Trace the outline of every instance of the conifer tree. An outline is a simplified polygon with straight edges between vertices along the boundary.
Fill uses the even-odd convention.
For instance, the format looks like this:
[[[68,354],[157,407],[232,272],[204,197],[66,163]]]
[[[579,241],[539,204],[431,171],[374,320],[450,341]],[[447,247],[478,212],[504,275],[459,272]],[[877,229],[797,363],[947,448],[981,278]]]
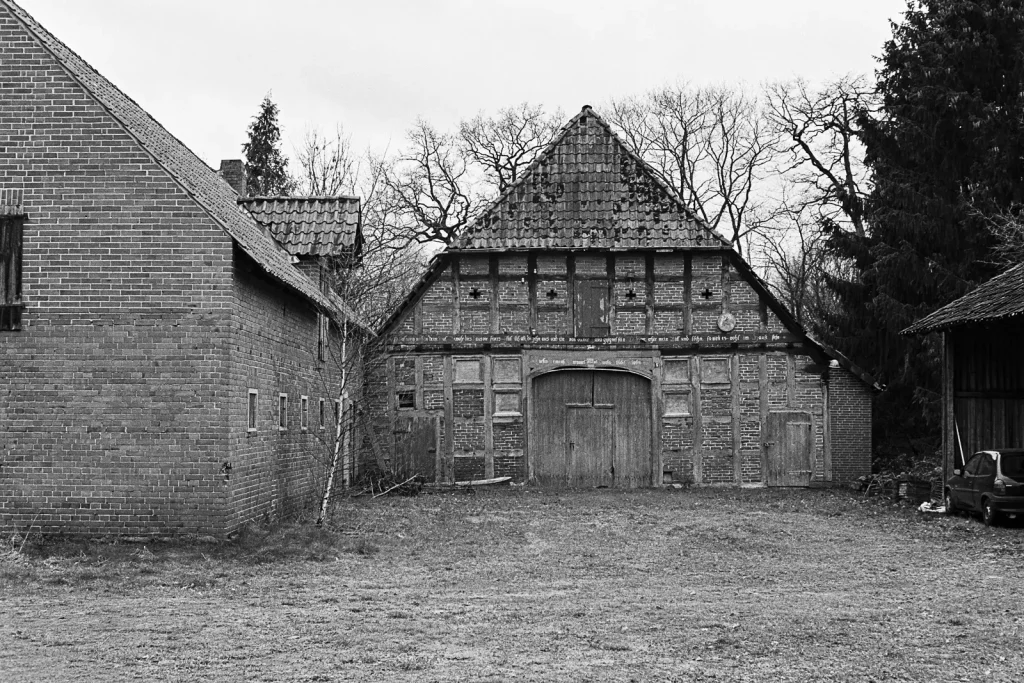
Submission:
[[[293,183],[287,172],[287,161],[280,149],[281,132],[278,122],[278,107],[267,94],[262,101],[259,114],[254,117],[248,128],[248,140],[243,146],[247,187],[247,193],[251,196],[284,196],[289,194]]]
[[[881,117],[861,116],[860,124],[874,186],[866,204],[867,235],[835,231],[830,242],[835,252],[854,266],[852,279],[831,278],[831,285],[844,306],[825,324],[824,335],[871,370],[890,388],[877,400],[876,440],[907,443],[903,437],[938,436],[938,351],[933,339],[899,337],[899,332],[914,321],[959,296],[996,273],[992,265],[993,240],[986,217],[1019,209],[1024,196],[1024,14],[1019,0],[920,0],[909,5],[902,23],[893,25],[893,38],[885,44],[876,83],[883,104]]]

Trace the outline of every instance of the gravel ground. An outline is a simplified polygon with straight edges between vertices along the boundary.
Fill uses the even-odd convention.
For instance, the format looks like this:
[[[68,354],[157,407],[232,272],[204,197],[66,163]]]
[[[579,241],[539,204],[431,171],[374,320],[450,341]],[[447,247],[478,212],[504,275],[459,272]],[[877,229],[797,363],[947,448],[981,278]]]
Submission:
[[[250,530],[233,543],[86,543],[49,539],[11,540],[0,552],[0,677],[1,681],[293,681],[1019,681],[1024,679],[1024,529],[1019,525],[990,529],[967,517],[939,517],[848,492],[750,489],[555,492],[531,489],[506,489],[470,495],[438,494],[413,498],[349,499],[336,506],[330,530],[299,522]]]

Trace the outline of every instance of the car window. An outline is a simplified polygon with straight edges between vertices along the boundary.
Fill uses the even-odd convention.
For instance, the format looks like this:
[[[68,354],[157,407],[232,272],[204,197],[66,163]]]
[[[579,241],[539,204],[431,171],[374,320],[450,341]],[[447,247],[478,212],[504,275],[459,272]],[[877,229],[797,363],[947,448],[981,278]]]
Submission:
[[[1019,481],[1024,479],[1024,454],[1020,453],[1007,454],[1003,453],[1001,457],[1001,471],[1003,475]]]
[[[991,476],[995,474],[995,459],[987,454],[983,454],[978,470],[978,475],[983,477],[987,476]]]
[[[981,464],[983,453],[977,453],[969,460],[965,467],[965,474],[972,475],[976,475]]]

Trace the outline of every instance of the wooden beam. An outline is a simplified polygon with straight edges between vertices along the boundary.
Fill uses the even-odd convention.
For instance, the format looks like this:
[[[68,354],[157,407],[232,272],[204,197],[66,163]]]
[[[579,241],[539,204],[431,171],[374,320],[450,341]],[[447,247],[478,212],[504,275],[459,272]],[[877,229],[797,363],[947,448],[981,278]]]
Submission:
[[[461,278],[460,271],[460,261],[461,257],[455,256],[451,262],[452,279],[453,301],[453,334],[459,334],[461,331],[461,326],[460,289],[460,282]],[[417,326],[418,334],[420,328]]]
[[[742,433],[741,429],[742,423],[741,405],[740,401],[741,397],[739,354],[734,352],[731,357],[731,387],[732,431],[732,443],[734,466],[734,480],[737,485],[742,484]]]
[[[490,300],[489,325],[492,334],[498,334],[500,325],[498,304],[499,300],[499,293],[498,289],[500,285],[499,278],[499,256],[495,255],[491,255],[489,259],[489,278],[491,294]]]
[[[654,255],[651,251],[645,254],[645,303],[644,303],[646,315],[646,334],[654,334],[654,307],[655,303],[654,296]]]
[[[492,358],[489,354],[482,357],[484,413],[484,449],[485,479],[494,478],[493,416],[492,364]]]
[[[683,334],[689,336],[692,332],[692,253],[686,252],[684,256],[684,301],[683,328]]]
[[[957,450],[956,435],[954,384],[954,361],[955,350],[952,331],[942,332],[942,358],[941,387],[943,412],[942,422],[943,434],[942,442],[943,456],[943,483],[947,480],[954,469]]]
[[[761,478],[763,482],[767,482],[767,452],[765,444],[768,439],[767,428],[769,409],[769,389],[767,365],[767,358],[766,354],[762,352],[759,356],[759,406],[760,430]]]
[[[453,380],[453,356],[445,354],[443,364],[444,398],[445,398],[444,413],[445,435],[444,453],[443,458],[444,466],[441,475],[444,483],[454,483],[454,405],[452,384]]]
[[[536,253],[531,251],[528,255],[527,260],[527,275],[529,298],[529,326],[531,335],[536,332],[537,324],[537,260]]]
[[[691,381],[693,401],[693,464],[695,484],[700,485],[703,481],[703,441],[702,428],[703,420],[701,402],[700,357],[694,357],[691,366]]]

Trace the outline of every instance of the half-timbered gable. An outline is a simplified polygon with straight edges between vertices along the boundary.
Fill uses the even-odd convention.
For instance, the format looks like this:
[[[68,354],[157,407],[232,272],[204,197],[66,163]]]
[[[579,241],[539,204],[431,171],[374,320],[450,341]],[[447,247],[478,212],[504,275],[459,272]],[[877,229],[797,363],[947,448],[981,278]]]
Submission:
[[[869,472],[871,388],[843,358],[810,339],[727,242],[688,213],[676,197],[591,108],[585,107],[511,187],[433,261],[431,268],[383,330],[391,356],[376,385],[384,409],[375,418],[375,433],[390,463],[440,481],[509,477],[555,485],[648,486],[665,482],[803,484],[850,479]],[[849,445],[836,450],[830,435],[846,428]]]

